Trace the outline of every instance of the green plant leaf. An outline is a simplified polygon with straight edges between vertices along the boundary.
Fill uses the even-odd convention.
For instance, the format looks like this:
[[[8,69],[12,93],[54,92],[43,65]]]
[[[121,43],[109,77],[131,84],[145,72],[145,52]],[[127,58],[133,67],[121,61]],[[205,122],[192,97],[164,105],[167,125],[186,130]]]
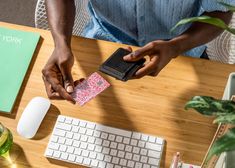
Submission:
[[[235,6],[233,6],[222,1],[218,1],[218,3],[222,5],[228,9],[230,11],[235,12]]]
[[[203,15],[203,16],[196,17],[186,18],[179,21],[171,30],[171,32],[175,30],[178,26],[194,22],[200,22],[210,24],[220,28],[226,30],[231,33],[234,34],[235,34],[235,29],[233,28],[231,28],[222,21],[221,19],[208,16]]]
[[[209,161],[213,155],[218,155],[222,153],[223,152],[235,150],[235,128],[230,129],[225,135],[224,135],[217,140],[212,146],[209,152],[206,160]]]
[[[235,114],[235,104],[233,101],[229,100],[218,100],[208,96],[194,96],[191,100],[186,103],[185,108],[186,110],[191,109],[193,109],[202,114],[212,116],[212,115],[216,116],[228,114],[230,113]]]
[[[213,122],[213,123],[217,123],[230,124],[235,124],[235,114],[225,114],[227,115],[222,115],[217,117]]]

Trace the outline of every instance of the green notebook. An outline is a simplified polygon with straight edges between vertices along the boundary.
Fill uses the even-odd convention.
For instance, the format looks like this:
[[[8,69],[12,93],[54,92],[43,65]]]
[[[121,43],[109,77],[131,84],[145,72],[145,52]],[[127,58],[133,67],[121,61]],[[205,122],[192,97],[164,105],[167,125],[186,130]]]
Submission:
[[[23,80],[28,68],[40,37],[39,33],[27,32],[16,30],[4,28],[0,27],[0,112],[10,113],[22,84]]]

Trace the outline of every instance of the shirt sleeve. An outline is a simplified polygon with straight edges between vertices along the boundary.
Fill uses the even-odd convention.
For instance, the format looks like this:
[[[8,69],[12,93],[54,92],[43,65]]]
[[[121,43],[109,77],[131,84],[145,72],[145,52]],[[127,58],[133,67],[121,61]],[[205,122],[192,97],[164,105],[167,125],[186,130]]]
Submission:
[[[219,3],[218,4],[218,0],[201,0],[201,7],[203,12],[221,11],[225,11],[224,12],[228,11],[226,7],[225,7]],[[235,0],[222,0],[222,2],[235,6]]]

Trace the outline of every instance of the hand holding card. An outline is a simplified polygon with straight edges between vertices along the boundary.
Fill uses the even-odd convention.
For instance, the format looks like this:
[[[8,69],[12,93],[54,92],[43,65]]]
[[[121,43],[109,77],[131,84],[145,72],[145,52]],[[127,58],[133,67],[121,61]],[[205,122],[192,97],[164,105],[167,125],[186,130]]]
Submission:
[[[81,105],[81,106],[83,105],[90,100],[96,96],[110,86],[110,84],[102,77],[97,73],[95,72],[85,80],[84,80],[74,88],[74,92],[71,95],[75,101]]]

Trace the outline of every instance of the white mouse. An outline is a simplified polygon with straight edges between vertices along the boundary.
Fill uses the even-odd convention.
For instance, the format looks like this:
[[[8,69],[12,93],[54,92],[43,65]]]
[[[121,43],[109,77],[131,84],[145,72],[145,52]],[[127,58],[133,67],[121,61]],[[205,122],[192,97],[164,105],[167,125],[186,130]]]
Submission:
[[[47,99],[42,97],[35,97],[29,102],[22,114],[19,120],[17,127],[17,131],[22,137],[29,138],[33,138],[35,135],[42,121],[50,107],[51,102]]]

